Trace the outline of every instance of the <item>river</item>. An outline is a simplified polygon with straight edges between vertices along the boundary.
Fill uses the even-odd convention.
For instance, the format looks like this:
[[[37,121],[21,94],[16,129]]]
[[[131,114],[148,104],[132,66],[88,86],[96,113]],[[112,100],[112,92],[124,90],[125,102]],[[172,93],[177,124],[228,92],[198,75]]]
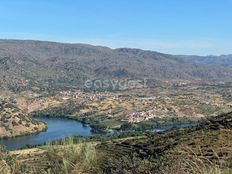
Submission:
[[[18,149],[25,146],[26,145],[36,145],[43,144],[46,142],[59,139],[70,136],[89,136],[93,135],[93,134],[90,127],[86,126],[85,127],[82,123],[75,120],[63,118],[54,118],[40,117],[35,119],[45,122],[47,124],[48,128],[46,131],[35,134],[6,139],[0,139],[0,145],[1,145],[5,146],[7,150],[13,150]],[[156,129],[150,130],[152,132],[161,132],[174,128],[183,128],[192,126],[194,124],[188,123],[186,124],[173,124],[164,126],[160,126],[160,127]],[[110,135],[117,132],[119,133],[125,131],[113,131],[107,135]]]
[[[84,136],[90,136],[94,134],[91,132],[91,128],[89,127],[84,126],[82,123],[75,120],[68,119],[62,118],[51,118],[39,117],[41,118],[36,118],[36,119],[47,123],[48,128],[45,132],[37,133],[39,134],[34,134],[23,136],[13,138],[5,139],[0,139],[0,144],[6,147],[7,150],[12,150],[20,148],[28,144],[35,145],[42,144],[48,141],[50,141],[60,139],[69,136],[77,135]]]

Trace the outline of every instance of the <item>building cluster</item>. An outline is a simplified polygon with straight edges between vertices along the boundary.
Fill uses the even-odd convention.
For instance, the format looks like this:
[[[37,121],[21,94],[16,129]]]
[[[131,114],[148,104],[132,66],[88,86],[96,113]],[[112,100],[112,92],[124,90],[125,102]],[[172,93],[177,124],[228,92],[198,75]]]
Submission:
[[[152,114],[150,115],[143,111],[141,112],[137,112],[131,113],[125,116],[124,122],[125,121],[132,123],[137,123],[139,122],[148,120],[154,117],[154,115]]]
[[[63,99],[65,100],[73,98],[73,99],[77,99],[80,98],[95,101],[93,100],[98,100],[100,97],[100,95],[93,93],[86,93],[78,90],[78,91],[73,92],[71,91],[63,91],[59,93],[61,94]]]

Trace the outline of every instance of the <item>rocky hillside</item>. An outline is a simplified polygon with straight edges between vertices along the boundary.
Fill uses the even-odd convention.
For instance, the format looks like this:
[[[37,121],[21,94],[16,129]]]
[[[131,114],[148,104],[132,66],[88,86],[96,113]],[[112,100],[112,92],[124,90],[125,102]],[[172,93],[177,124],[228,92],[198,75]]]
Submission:
[[[202,173],[232,173],[232,167],[232,113],[228,113],[210,119],[197,126],[183,129],[175,129],[147,137],[137,138],[101,144],[98,148],[105,153],[109,154],[104,160],[102,167],[105,173],[119,173],[122,171],[125,173],[142,173],[148,170],[151,173],[169,173],[180,174],[191,173],[195,174]]]
[[[13,104],[10,103],[5,101],[0,101],[0,138],[6,137],[10,137],[28,134],[37,132],[41,131],[46,128],[46,125],[43,123],[36,121],[31,118],[25,113],[23,112]]]
[[[105,47],[80,44],[69,44],[49,42],[33,41],[7,40],[0,40],[0,87],[4,89],[9,89],[12,91],[16,91],[36,87],[41,89],[51,87],[84,87],[84,83],[87,79],[132,78],[139,79],[143,78],[156,79],[232,79],[232,70],[229,68],[217,65],[206,65],[192,62],[191,60],[186,60],[180,59],[175,56],[160,53],[151,51],[147,51],[136,49],[123,48],[117,49],[112,49]]]

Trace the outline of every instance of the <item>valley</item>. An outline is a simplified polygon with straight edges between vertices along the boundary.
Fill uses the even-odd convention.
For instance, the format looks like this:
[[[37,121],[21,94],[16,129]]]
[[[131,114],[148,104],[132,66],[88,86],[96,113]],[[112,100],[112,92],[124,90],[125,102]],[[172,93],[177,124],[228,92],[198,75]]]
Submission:
[[[72,44],[38,41],[0,40],[0,158],[0,173],[6,174],[27,173],[62,173],[150,173],[202,173],[216,170],[231,173],[231,123],[232,101],[232,73],[230,65],[226,66],[219,61],[208,64],[206,60],[202,62],[194,56],[190,57],[171,55],[145,50],[125,48],[113,49],[105,47],[82,44]],[[117,85],[105,88],[97,86],[86,87],[86,81],[97,81],[105,85],[106,80],[121,83],[120,81],[133,82],[144,80],[147,85],[121,88]],[[228,55],[225,62],[229,62],[230,56]]]

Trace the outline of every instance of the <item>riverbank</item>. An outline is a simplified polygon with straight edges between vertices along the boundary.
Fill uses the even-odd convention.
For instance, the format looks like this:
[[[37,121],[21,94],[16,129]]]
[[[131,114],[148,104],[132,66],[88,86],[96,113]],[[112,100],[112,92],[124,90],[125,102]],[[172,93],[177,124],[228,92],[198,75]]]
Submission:
[[[38,121],[46,123],[47,127],[47,130],[43,132],[33,134],[29,134],[24,136],[20,136],[12,138],[2,139],[0,140],[0,144],[5,146],[8,150],[12,150],[28,146],[32,146],[46,143],[47,142],[52,141],[66,137],[73,136],[84,136],[89,137],[87,136],[92,136],[93,134],[90,127],[83,126],[83,124],[77,121],[69,119],[55,118],[37,118]]]
[[[47,129],[45,132],[41,132],[36,134],[31,134],[24,136],[17,137],[0,140],[0,144],[4,145],[10,150],[21,148],[36,147],[36,146],[46,144],[47,142],[56,144],[63,141],[64,138],[71,136],[76,143],[80,140],[87,141],[94,141],[92,140],[100,141],[121,138],[131,136],[129,137],[138,136],[142,136],[155,133],[156,132],[162,132],[171,129],[178,128],[182,128],[194,126],[194,124],[175,124],[163,125],[155,129],[141,130],[125,130],[115,129],[109,132],[105,133],[99,133],[95,134],[91,127],[83,124],[83,122],[80,122],[75,119],[71,119],[67,117],[63,118],[59,117],[53,118],[55,117],[36,117],[37,121],[43,122],[47,124]]]
[[[46,132],[48,128],[48,125],[47,127],[46,123],[44,123],[45,125],[45,127],[40,130],[37,130],[33,132],[34,131],[22,133],[17,135],[9,136],[0,136],[0,140],[9,139],[20,137],[31,135],[36,135],[42,132]]]
[[[96,119],[88,118],[88,116],[83,116],[63,115],[57,115],[51,114],[44,112],[35,112],[30,115],[35,118],[37,117],[58,118],[59,118],[75,120],[82,123],[83,124],[88,126],[91,127],[93,133],[100,134],[105,134],[114,131],[149,131],[160,128],[160,127],[165,126],[175,125],[190,124],[197,124],[204,119],[202,119],[187,117],[168,117],[159,118],[157,117],[150,120],[136,123],[131,123],[124,121],[118,120],[116,125],[114,120],[107,120],[108,124],[102,123],[99,117],[94,118]]]

